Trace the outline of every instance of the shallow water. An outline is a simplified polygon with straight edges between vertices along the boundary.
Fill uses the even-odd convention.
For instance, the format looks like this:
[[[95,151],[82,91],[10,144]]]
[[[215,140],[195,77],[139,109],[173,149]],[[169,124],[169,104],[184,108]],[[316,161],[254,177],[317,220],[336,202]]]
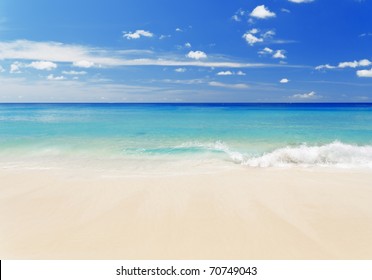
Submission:
[[[0,104],[0,158],[3,166],[16,163],[28,165],[32,159],[48,165],[65,160],[101,161],[102,165],[110,161],[115,165],[136,165],[138,169],[142,165],[149,165],[161,162],[169,163],[186,161],[206,164],[219,163],[228,166],[241,165],[254,167],[299,166],[326,166],[348,168],[372,168],[372,104]]]

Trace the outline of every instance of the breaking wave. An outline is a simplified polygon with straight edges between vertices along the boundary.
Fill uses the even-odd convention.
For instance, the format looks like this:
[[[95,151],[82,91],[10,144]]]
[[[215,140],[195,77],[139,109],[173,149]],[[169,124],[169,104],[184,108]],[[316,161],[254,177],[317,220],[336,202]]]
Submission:
[[[205,144],[196,142],[186,143],[175,147],[172,149],[197,149],[215,152],[221,152],[228,156],[229,159],[235,163],[251,167],[288,167],[292,166],[311,167],[319,166],[321,167],[364,168],[372,168],[372,146],[368,145],[362,146],[347,144],[337,141],[331,143],[322,145],[310,145],[304,144],[296,146],[288,146],[276,149],[258,156],[233,150],[229,146],[222,142],[206,143]]]
[[[280,148],[265,154],[259,157],[245,159],[242,164],[249,166],[258,167],[292,166],[293,165],[305,166],[354,167],[367,167],[372,168],[372,146],[359,146],[341,143],[342,142],[333,142],[333,143],[317,146],[309,146],[304,144],[296,147],[288,147]]]

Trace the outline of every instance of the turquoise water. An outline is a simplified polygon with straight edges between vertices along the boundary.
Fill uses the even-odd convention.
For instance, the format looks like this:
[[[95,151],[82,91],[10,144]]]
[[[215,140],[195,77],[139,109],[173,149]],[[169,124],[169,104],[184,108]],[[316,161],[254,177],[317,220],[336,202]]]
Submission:
[[[372,167],[372,104],[0,104],[0,155],[3,162],[16,159],[31,158],[48,158],[52,160],[67,158],[97,158],[103,161],[113,159],[119,162],[134,159],[142,161],[158,159],[169,161],[211,159],[231,165],[236,164],[256,167],[287,166],[299,165],[312,166]]]

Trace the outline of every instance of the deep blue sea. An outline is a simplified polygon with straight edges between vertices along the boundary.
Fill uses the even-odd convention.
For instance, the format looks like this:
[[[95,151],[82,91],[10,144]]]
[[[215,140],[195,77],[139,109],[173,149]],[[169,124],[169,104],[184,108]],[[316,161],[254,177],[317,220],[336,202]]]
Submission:
[[[229,166],[240,165],[250,167],[305,166],[303,167],[326,166],[349,168],[372,168],[372,104],[0,104],[0,153],[2,167],[23,162],[29,164],[35,159],[51,165],[60,160],[98,160],[103,163],[114,159],[115,164],[144,163],[193,161],[205,164],[212,162],[219,162]]]

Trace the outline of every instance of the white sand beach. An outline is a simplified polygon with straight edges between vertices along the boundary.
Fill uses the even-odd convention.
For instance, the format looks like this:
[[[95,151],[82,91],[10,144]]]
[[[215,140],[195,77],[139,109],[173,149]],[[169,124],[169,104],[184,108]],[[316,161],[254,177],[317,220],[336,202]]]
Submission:
[[[235,169],[206,174],[189,174],[170,176],[111,177],[90,173],[88,169],[42,170],[0,170],[0,259],[7,259],[372,259],[372,175],[370,171],[315,169],[259,169],[242,167]]]

